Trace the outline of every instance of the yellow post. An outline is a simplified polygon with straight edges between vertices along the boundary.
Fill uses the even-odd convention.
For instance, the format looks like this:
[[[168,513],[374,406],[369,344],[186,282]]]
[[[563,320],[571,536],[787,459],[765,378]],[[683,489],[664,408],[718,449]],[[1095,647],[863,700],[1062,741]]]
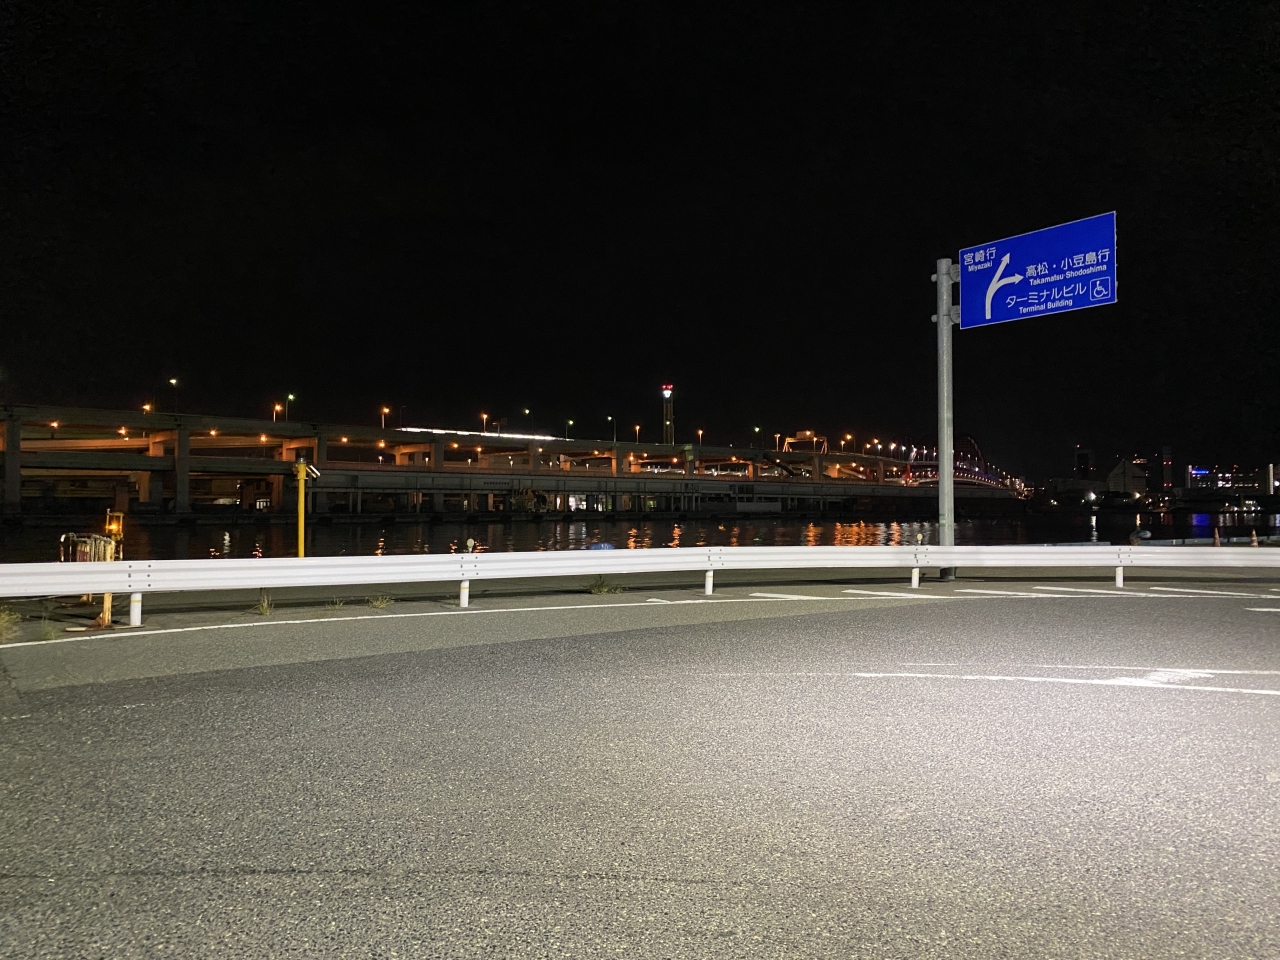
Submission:
[[[307,474],[307,467],[305,461],[298,461],[295,465],[295,474],[298,482],[297,523],[297,557],[305,557],[305,482]]]

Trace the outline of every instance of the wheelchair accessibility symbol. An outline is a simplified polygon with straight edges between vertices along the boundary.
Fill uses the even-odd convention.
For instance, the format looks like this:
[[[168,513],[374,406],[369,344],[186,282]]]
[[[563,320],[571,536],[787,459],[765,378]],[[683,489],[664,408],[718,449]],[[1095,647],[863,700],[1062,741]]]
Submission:
[[[1111,296],[1111,277],[1100,277],[1092,280],[1090,284],[1089,295],[1091,301],[1108,300]]]

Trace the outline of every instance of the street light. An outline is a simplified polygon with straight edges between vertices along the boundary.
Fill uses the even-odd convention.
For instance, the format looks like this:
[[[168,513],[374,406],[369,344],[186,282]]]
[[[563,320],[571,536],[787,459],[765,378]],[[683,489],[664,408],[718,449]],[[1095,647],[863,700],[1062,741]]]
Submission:
[[[389,407],[384,405],[380,408],[381,420],[381,428],[385,430],[385,417],[392,411]]]
[[[575,422],[571,419],[567,419],[566,422],[566,441],[569,437],[570,429]]]
[[[704,430],[699,428],[697,431],[699,446],[701,446]]]
[[[291,393],[286,395],[286,400],[284,406],[284,418],[287,423],[289,419],[289,403],[295,401],[296,397]]]
[[[272,416],[273,422],[277,422],[278,414],[284,409],[282,404],[278,403],[273,404]]]
[[[488,414],[482,412],[480,416],[482,420],[482,433],[487,433],[487,424]]]
[[[755,426],[753,429],[754,434],[757,435],[761,433],[761,429],[759,426]],[[754,441],[759,438],[753,436],[752,447],[754,447]]]
[[[153,410],[153,406],[150,402],[142,405],[142,410],[144,413],[149,413]]]
[[[636,424],[634,427],[636,438],[636,443],[639,444],[640,434],[640,425]]]
[[[613,441],[616,445],[617,439],[617,422],[613,416],[607,416],[606,420],[612,424],[613,430]]]
[[[533,431],[533,427],[531,417],[531,412],[529,408],[526,408],[522,410],[524,415],[528,420],[528,424],[529,432],[532,433]]]
[[[178,411],[178,380],[175,378],[171,378],[168,382],[173,387],[174,399],[174,409],[175,415]]]
[[[775,433],[775,449],[776,451],[780,449],[780,433]]]

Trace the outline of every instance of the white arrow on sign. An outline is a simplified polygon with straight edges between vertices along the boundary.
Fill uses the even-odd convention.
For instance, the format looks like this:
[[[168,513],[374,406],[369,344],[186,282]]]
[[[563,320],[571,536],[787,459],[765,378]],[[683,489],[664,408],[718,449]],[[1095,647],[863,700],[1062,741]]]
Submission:
[[[985,319],[990,320],[992,298],[999,288],[1005,285],[1019,283],[1024,276],[1015,273],[1009,277],[1002,278],[1002,274],[1010,259],[1010,254],[1006,253],[1000,263],[986,294],[985,311]]]

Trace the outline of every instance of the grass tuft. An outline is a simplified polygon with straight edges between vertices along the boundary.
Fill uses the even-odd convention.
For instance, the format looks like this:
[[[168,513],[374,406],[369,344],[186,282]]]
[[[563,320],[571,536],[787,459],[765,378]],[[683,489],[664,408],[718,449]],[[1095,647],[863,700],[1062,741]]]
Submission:
[[[384,609],[394,602],[393,598],[384,595],[380,595],[367,598],[368,604],[375,609]]]
[[[274,604],[270,593],[265,589],[261,589],[258,602],[255,608],[256,612],[263,616],[270,616],[274,610]]]
[[[595,577],[588,586],[588,591],[594,595],[604,595],[619,594],[623,592],[623,587],[608,580],[602,575]]]
[[[18,625],[22,619],[20,614],[8,607],[0,607],[0,643],[7,642],[17,637],[19,630]]]

